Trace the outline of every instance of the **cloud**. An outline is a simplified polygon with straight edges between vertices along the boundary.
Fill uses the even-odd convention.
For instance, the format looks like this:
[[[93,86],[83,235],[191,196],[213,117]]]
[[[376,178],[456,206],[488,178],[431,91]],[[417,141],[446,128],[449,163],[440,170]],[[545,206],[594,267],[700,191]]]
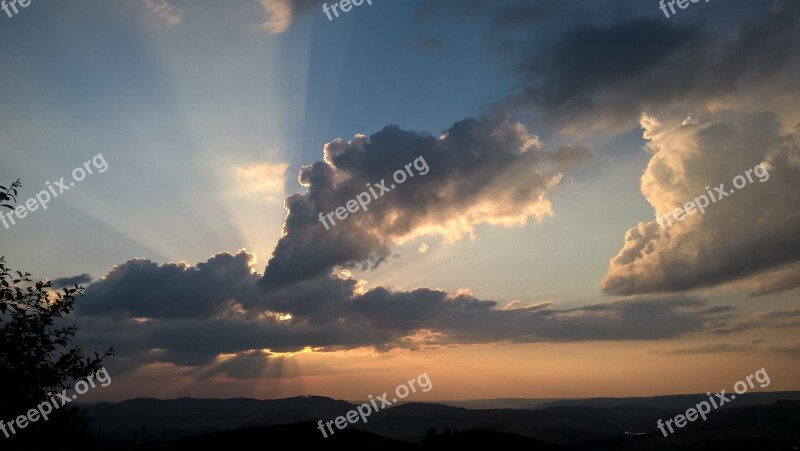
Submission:
[[[667,355],[693,355],[714,354],[747,353],[757,351],[760,353],[772,353],[786,355],[792,357],[800,357],[800,343],[781,344],[770,346],[761,346],[766,340],[755,340],[748,343],[736,344],[723,343],[709,344],[687,348],[671,349],[658,349],[653,351],[654,354]]]
[[[55,280],[51,281],[53,288],[57,288],[56,289],[69,286],[89,284],[92,280],[92,278],[88,273],[84,273],[79,275],[68,277],[53,279]]]
[[[784,131],[776,114],[765,112],[753,114],[722,114],[703,123],[682,125],[672,128],[662,127],[658,120],[643,120],[644,133],[655,153],[642,176],[641,191],[656,212],[662,215],[680,207],[724,183],[723,191],[734,189],[733,178],[750,170],[753,181],[705,208],[705,214],[696,213],[664,230],[654,221],[638,224],[626,233],[624,246],[612,260],[602,284],[604,292],[623,295],[663,292],[676,292],[746,280],[754,293],[773,292],[798,287],[797,267],[800,262],[800,215],[800,130]],[[768,177],[752,177],[752,169],[761,162],[768,169]]]
[[[781,354],[796,358],[800,358],[800,341],[795,343],[786,345],[780,345],[774,346],[769,348],[770,351]]]
[[[500,65],[515,79],[514,91],[498,104],[501,109],[518,108],[533,110],[542,126],[555,127],[568,133],[583,134],[595,130],[612,133],[628,130],[636,126],[642,113],[657,117],[685,116],[693,112],[769,104],[780,105],[773,110],[784,116],[784,109],[793,111],[790,123],[800,120],[793,101],[800,93],[796,75],[800,69],[800,54],[794,50],[800,45],[800,4],[792,0],[752,2],[730,0],[722,6],[704,4],[702,16],[699,10],[687,11],[679,18],[668,19],[655,7],[642,8],[641,3],[631,1],[607,2],[573,1],[567,3],[502,0],[479,0],[471,1],[444,0],[433,2],[423,2],[417,15],[420,39],[444,44],[434,18],[465,21],[471,25],[479,19],[489,23],[485,41]],[[716,20],[701,20],[713,13]]]
[[[529,0],[439,0],[419,2],[413,18],[414,38],[421,49],[441,52],[447,48],[449,41],[462,38],[458,30],[468,27],[473,30],[487,29],[483,42],[487,44],[491,53],[496,56],[501,67],[516,77],[518,90],[522,90],[526,83],[526,75],[518,70],[522,63],[537,56],[543,44],[552,45],[554,41],[580,26],[615,23],[634,16],[636,2],[629,0],[620,0],[612,3],[587,0],[575,0],[568,2],[533,2]],[[447,27],[452,22],[455,26]]]
[[[580,26],[567,32],[552,46],[522,54],[514,69],[520,78],[519,92],[510,98],[508,103],[541,109],[553,123],[569,130],[584,131],[589,128],[619,131],[633,127],[642,113],[660,116],[746,104],[772,102],[785,103],[788,92],[798,94],[798,84],[795,76],[800,68],[800,55],[793,50],[800,45],[800,4],[792,1],[775,0],[768,14],[730,29],[718,30],[705,23],[670,21],[660,17],[624,17],[610,24]]]
[[[474,227],[480,224],[522,226],[530,217],[539,222],[553,214],[547,194],[559,183],[565,172],[589,158],[589,151],[581,147],[563,147],[552,150],[544,148],[537,137],[528,133],[524,126],[507,115],[462,120],[443,132],[439,138],[390,126],[370,136],[358,135],[348,143],[339,138],[324,146],[324,160],[301,168],[299,182],[308,188],[308,193],[289,196],[285,203],[288,213],[283,232],[265,271],[265,282],[274,286],[330,273],[336,267],[377,266],[388,257],[392,246],[422,235],[438,235],[447,241],[455,241],[466,235],[474,236]],[[429,168],[429,173],[417,175],[370,204],[367,211],[359,211],[327,230],[320,222],[318,215],[331,212],[367,190],[366,183],[378,184],[385,179],[387,187],[393,183],[392,173],[421,157]]]
[[[276,356],[266,351],[247,351],[230,356],[223,357],[215,364],[190,370],[188,374],[199,380],[205,380],[218,375],[223,375],[237,379],[258,379],[289,378],[303,376],[313,376],[318,374],[303,367],[302,374],[296,362],[291,359],[280,356]]]
[[[722,321],[714,326],[712,332],[719,335],[725,335],[753,329],[783,329],[800,328],[800,307],[788,307],[790,308],[779,309],[754,313],[750,315],[738,318],[728,321]]]
[[[148,9],[164,21],[170,26],[175,26],[181,24],[183,19],[181,11],[173,6],[166,0],[145,0],[145,3]]]
[[[309,13],[322,4],[322,0],[259,0],[267,17],[261,26],[271,34],[277,34],[285,32],[297,17]]]
[[[284,194],[284,177],[289,165],[286,163],[281,163],[260,162],[234,167],[235,178],[243,191],[249,194],[257,194],[261,196],[265,196],[270,201],[276,200]]]
[[[653,340],[673,338],[719,326],[731,317],[731,308],[709,308],[702,298],[683,296],[630,297],[573,309],[558,309],[547,303],[526,307],[511,303],[503,308],[494,301],[479,299],[467,291],[451,292],[424,288],[404,292],[378,287],[367,291],[360,281],[349,276],[329,275],[267,291],[257,280],[261,277],[253,268],[254,256],[243,251],[234,255],[222,253],[194,266],[183,263],[156,264],[145,260],[131,260],[115,267],[105,276],[90,286],[76,304],[76,320],[80,329],[82,345],[91,347],[114,346],[130,368],[156,362],[195,367],[212,364],[225,356],[241,356],[239,363],[247,365],[254,353],[268,357],[273,353],[299,352],[307,348],[322,352],[370,347],[381,350],[481,343],[608,340]]]
[[[182,262],[159,265],[149,260],[135,259],[113,267],[109,273],[87,288],[85,295],[77,305],[78,313],[84,315],[113,314],[120,317],[159,318],[210,318],[234,311],[237,307],[229,302],[237,297],[253,297],[255,292],[249,291],[260,277],[252,267],[255,256],[241,252],[235,255],[222,253],[213,256],[206,262],[193,266]]]
[[[800,287],[800,262],[785,265],[780,268],[742,280],[741,283],[737,283],[742,289],[749,290],[752,296],[760,296],[787,291]]]
[[[714,344],[709,344],[688,348],[683,348],[667,350],[661,349],[653,352],[657,354],[680,355],[710,354],[731,353],[736,353],[749,352],[758,349],[756,342],[749,342],[751,343],[737,344],[720,343]]]

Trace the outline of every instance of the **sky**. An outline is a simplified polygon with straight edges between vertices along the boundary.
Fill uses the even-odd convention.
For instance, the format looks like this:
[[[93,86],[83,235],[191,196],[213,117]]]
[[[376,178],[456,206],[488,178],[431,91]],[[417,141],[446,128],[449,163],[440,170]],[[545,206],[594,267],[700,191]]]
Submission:
[[[522,397],[642,396],[717,391],[763,367],[770,373],[770,390],[799,390],[800,266],[800,53],[800,3],[789,0],[698,2],[668,14],[655,1],[373,0],[329,20],[319,0],[156,0],[33,2],[0,20],[0,185],[22,180],[18,204],[48,195],[45,204],[0,223],[0,252],[13,267],[61,285],[80,283],[87,288],[69,319],[79,327],[76,342],[89,351],[114,347],[116,355],[106,365],[114,383],[84,396],[87,401],[155,397],[272,398],[313,394],[355,400],[388,390],[426,371],[434,389],[414,395],[416,401]]]

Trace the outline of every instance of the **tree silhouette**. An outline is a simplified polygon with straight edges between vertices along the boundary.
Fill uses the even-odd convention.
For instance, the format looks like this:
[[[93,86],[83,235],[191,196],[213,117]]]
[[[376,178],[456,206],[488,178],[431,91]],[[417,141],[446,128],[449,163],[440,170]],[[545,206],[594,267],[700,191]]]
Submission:
[[[14,203],[16,202],[17,188],[20,188],[22,186],[18,178],[16,181],[12,183],[9,187],[0,186],[0,207],[6,207],[4,208],[14,209]]]
[[[70,344],[77,328],[73,325],[64,325],[64,318],[72,312],[76,296],[83,293],[84,287],[78,286],[54,290],[50,281],[34,281],[29,273],[9,269],[4,257],[0,257],[0,377],[3,392],[0,396],[0,420],[11,421],[50,398],[47,393],[59,393],[64,389],[71,388],[71,383],[88,376],[100,369],[103,359],[113,355],[113,347],[101,354],[94,353],[94,357],[85,357],[81,349]],[[19,430],[10,439],[0,435],[0,448],[8,449],[7,444],[23,445],[38,444],[56,440],[61,446],[67,442],[85,439],[85,423],[77,409],[69,409],[55,410],[48,421],[40,420],[27,426],[25,430]],[[8,187],[0,186],[0,207],[13,209],[18,189],[21,185],[18,180]]]

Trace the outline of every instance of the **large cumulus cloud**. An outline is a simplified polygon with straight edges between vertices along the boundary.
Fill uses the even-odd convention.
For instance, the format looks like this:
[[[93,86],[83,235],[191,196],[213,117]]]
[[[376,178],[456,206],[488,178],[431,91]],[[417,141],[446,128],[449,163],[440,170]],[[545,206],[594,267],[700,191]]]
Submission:
[[[389,126],[369,137],[360,134],[348,142],[339,139],[327,144],[324,150],[324,160],[302,168],[299,179],[309,192],[288,197],[285,205],[289,211],[281,238],[266,269],[265,280],[269,285],[292,282],[308,277],[327,274],[333,267],[363,264],[377,264],[388,256],[392,245],[422,234],[438,234],[451,241],[472,232],[475,225],[485,223],[499,225],[522,225],[530,216],[538,222],[553,213],[547,193],[561,181],[564,171],[586,159],[590,153],[582,147],[565,147],[549,150],[519,122],[506,115],[461,120],[437,137]],[[318,214],[331,212],[367,189],[366,184],[386,180],[387,187],[393,183],[391,175],[420,156],[430,169],[425,175],[417,175],[370,204],[368,210],[355,213],[328,230],[319,221]]]
[[[666,130],[657,120],[644,121],[645,135],[650,138],[650,147],[656,151],[642,177],[641,191],[658,214],[670,212],[723,183],[725,192],[734,189],[732,179],[761,163],[767,168],[768,177],[754,177],[752,182],[707,207],[704,215],[696,214],[663,229],[653,221],[639,224],[626,233],[624,246],[613,260],[601,286],[607,293],[622,294],[674,292],[751,278],[752,292],[770,292],[800,286],[797,275],[800,262],[800,171],[800,130],[784,130],[775,114],[769,113],[724,115],[702,123],[690,123]]]

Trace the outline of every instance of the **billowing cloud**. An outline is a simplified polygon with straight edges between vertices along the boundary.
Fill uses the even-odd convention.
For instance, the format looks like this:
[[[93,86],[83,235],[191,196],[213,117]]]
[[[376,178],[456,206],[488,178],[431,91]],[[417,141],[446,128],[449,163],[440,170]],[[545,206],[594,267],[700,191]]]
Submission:
[[[675,292],[747,279],[753,293],[773,292],[797,287],[800,258],[800,215],[800,129],[784,131],[775,113],[728,114],[700,123],[689,122],[674,128],[664,127],[656,120],[642,121],[650,148],[656,151],[642,176],[641,191],[661,218],[701,196],[720,198],[716,201],[709,200],[704,214],[696,213],[663,229],[654,221],[639,224],[626,233],[624,246],[614,258],[602,283],[603,291],[615,294]],[[764,172],[753,168],[763,163]]]
[[[234,255],[223,252],[212,257],[206,262],[191,266],[184,262],[159,265],[149,260],[135,259],[116,266],[105,276],[87,288],[86,295],[79,304],[78,313],[85,315],[112,314],[122,317],[161,318],[210,318],[236,309],[229,301],[244,295],[251,299],[255,292],[248,292],[260,277],[252,268],[255,256],[242,252]]]
[[[167,362],[183,366],[199,366],[211,364],[222,356],[242,356],[241,360],[229,365],[250,365],[254,354],[269,359],[271,353],[297,352],[307,348],[319,351],[330,351],[369,347],[381,350],[475,343],[603,340],[645,340],[666,339],[706,330],[730,318],[732,309],[708,307],[701,298],[682,296],[632,297],[571,309],[557,309],[548,303],[529,306],[512,305],[502,308],[495,301],[481,300],[466,291],[452,293],[424,288],[406,292],[395,291],[380,287],[365,291],[362,281],[347,276],[329,275],[268,291],[257,282],[260,276],[253,268],[254,255],[241,252],[235,255],[221,253],[195,266],[173,263],[160,265],[144,260],[132,260],[116,267],[107,275],[89,287],[84,297],[78,300],[77,315],[82,340],[90,346],[112,346],[134,366],[150,362]]]
[[[389,126],[369,137],[360,134],[348,142],[338,139],[325,145],[323,161],[301,168],[299,182],[308,188],[308,193],[291,195],[286,201],[288,212],[283,234],[266,269],[265,282],[275,285],[327,274],[337,266],[376,265],[388,257],[391,246],[421,235],[439,235],[449,242],[472,234],[475,226],[481,224],[512,226],[525,224],[529,217],[538,222],[553,214],[547,194],[557,185],[566,171],[587,159],[590,153],[582,147],[565,147],[549,150],[520,123],[507,115],[461,120],[437,137]],[[382,182],[390,191],[335,225],[324,225],[319,217],[344,206],[362,192],[369,192],[367,184],[378,185]],[[410,171],[415,175],[396,187],[392,175],[410,163],[418,164]]]

